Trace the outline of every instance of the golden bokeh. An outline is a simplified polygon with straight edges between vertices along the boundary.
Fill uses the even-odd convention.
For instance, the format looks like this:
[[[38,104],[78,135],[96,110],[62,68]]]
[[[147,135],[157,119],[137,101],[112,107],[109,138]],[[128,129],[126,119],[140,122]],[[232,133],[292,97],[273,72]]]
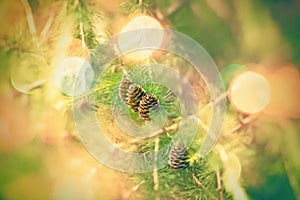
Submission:
[[[243,113],[256,113],[261,111],[269,104],[271,94],[268,80],[261,75],[253,72],[246,72],[241,74],[232,81],[229,91],[229,98],[233,106],[239,111]]]
[[[146,32],[141,29],[150,28],[162,29],[161,23],[154,18],[149,16],[138,16],[134,18],[131,21],[123,27],[120,33],[121,33],[118,37],[118,44],[121,51],[121,52],[126,53],[126,49],[130,48],[134,48],[136,44],[143,44],[146,46],[150,44],[150,45],[155,47],[158,48],[160,47],[163,41],[164,34],[163,29],[159,34],[151,35],[146,35]],[[153,50],[139,50],[134,52],[125,54],[125,58],[135,61],[143,60],[147,58],[152,55]],[[121,34],[130,31],[137,30],[140,29],[135,37],[132,37],[128,38],[128,35],[123,35]],[[155,37],[154,39],[152,38]]]

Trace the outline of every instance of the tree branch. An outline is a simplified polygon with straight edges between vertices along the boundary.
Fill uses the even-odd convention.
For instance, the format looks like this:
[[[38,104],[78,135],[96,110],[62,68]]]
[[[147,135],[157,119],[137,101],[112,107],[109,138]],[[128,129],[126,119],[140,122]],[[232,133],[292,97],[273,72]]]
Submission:
[[[217,184],[217,188],[216,190],[218,191],[220,198],[220,200],[224,200],[224,195],[222,189],[222,183],[221,179],[220,172],[219,168],[216,169]]]
[[[155,141],[155,145],[154,150],[155,152],[154,157],[154,161],[153,176],[154,188],[153,186],[155,193],[155,200],[159,200],[160,199],[157,192],[159,188],[159,182],[157,166],[158,154],[159,147],[159,143],[160,139],[158,135],[157,134]]]

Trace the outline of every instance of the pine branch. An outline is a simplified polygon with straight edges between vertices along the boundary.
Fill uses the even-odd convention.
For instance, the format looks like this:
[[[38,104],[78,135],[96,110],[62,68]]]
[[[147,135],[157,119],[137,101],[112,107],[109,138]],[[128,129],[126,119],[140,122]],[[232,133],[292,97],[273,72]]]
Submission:
[[[218,200],[219,199],[212,194],[211,193],[200,181],[195,175],[194,173],[190,173],[192,174],[192,177],[196,184],[207,192],[212,199]]]
[[[83,28],[82,18],[82,14],[81,7],[79,7],[80,16],[80,20],[79,24],[81,39],[82,43],[82,47],[85,48],[86,44],[85,39],[85,34]]]
[[[67,3],[67,15],[70,15],[74,21],[74,36],[82,41],[82,43],[83,49],[86,45],[87,46],[91,49],[92,49],[98,45],[97,37],[96,28],[97,23],[101,23],[101,22],[103,18],[102,13],[93,6],[91,1],[89,0],[78,0],[74,2],[71,1]]]
[[[141,13],[146,14],[151,14],[153,9],[152,10],[153,5],[153,1],[145,0],[128,0],[120,4],[120,6],[125,14],[137,14]]]
[[[167,125],[162,129],[157,131],[152,138],[143,139],[135,138],[137,139],[126,138],[117,143],[118,148],[128,148],[125,150],[142,153],[152,151],[157,152],[160,146],[164,146],[172,143],[172,138],[179,126],[180,122],[180,103],[173,93],[161,86],[152,83],[152,75],[151,68],[147,67],[143,68],[136,68],[135,64],[116,62],[115,64],[117,71],[111,71],[112,66],[109,67],[103,72],[102,77],[99,83],[96,87],[96,91],[102,95],[96,98],[96,102],[110,106],[112,98],[111,96],[112,92],[116,89],[123,75],[126,74],[135,82],[142,85],[145,90],[150,93],[154,93],[158,97],[164,109],[166,110],[168,118]],[[154,153],[154,169],[151,173],[137,174],[133,175],[133,180],[137,185],[141,186],[142,195],[146,195],[151,199],[160,199],[189,198],[193,197],[200,199],[217,199],[218,194],[216,191],[216,187],[217,183],[215,171],[208,166],[206,161],[197,159],[190,167],[194,174],[193,176],[187,170],[177,171],[168,167],[158,170],[157,169],[155,164],[157,161],[156,155]],[[195,140],[200,141],[203,136],[199,131]],[[209,129],[204,123],[200,123],[205,129]],[[108,97],[105,101],[99,99]],[[143,184],[139,185],[142,179]],[[201,196],[199,196],[199,191],[201,191]]]

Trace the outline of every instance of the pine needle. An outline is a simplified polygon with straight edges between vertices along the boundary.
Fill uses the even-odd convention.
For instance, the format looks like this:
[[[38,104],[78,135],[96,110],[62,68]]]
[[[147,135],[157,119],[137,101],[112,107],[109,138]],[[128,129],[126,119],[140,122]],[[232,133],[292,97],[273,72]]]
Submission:
[[[218,200],[219,199],[212,194],[211,193],[200,181],[195,175],[196,174],[192,173],[193,180],[194,180],[196,184],[206,191],[212,199]]]

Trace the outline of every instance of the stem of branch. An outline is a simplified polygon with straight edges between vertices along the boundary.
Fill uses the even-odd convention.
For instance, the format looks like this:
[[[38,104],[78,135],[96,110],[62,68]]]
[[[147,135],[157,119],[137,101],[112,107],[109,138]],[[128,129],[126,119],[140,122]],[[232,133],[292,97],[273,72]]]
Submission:
[[[54,18],[53,14],[52,13],[49,17],[49,18],[46,23],[40,35],[42,39],[46,38],[48,32],[52,25],[53,24]]]
[[[13,80],[11,78],[11,85],[18,91],[22,93],[28,93],[32,90],[37,88],[41,86],[49,80],[45,79],[42,79],[26,85],[20,86],[16,86]]]
[[[216,189],[218,192],[220,196],[220,200],[224,200],[224,196],[222,190],[222,183],[221,179],[220,172],[219,168],[216,169],[217,184],[217,189]]]
[[[159,136],[156,136],[155,143],[154,152],[155,152],[154,156],[154,160],[153,177],[154,187],[155,195],[155,199],[158,200],[159,200],[159,197],[157,192],[159,187],[159,181],[157,167],[158,153],[159,147],[159,143],[160,139]]]
[[[32,35],[36,35],[36,29],[33,17],[32,11],[30,6],[27,0],[21,0],[22,3],[24,7],[26,14],[27,21],[29,26],[29,29]]]
[[[167,127],[165,127],[161,129],[154,134],[153,135],[152,137],[158,137],[163,134],[173,131],[177,130],[179,125],[178,124],[177,122]],[[131,145],[135,144],[139,142],[144,139],[136,138],[138,139],[133,139],[127,143],[121,143],[117,146],[120,148],[126,145],[126,144]],[[169,137],[171,138],[170,135]]]
[[[81,8],[79,4],[80,19],[80,32],[82,44],[82,48],[85,48],[86,46],[85,39],[85,35],[83,30],[82,19],[82,15],[81,11],[82,13]]]
[[[216,104],[223,100],[227,98],[227,93],[226,92],[222,94],[217,98],[205,105],[201,110],[201,112],[205,112],[204,111],[212,106],[212,104]]]
[[[133,193],[138,190],[138,189],[145,181],[146,180],[142,180],[140,183],[135,186],[130,190],[126,193],[124,194],[122,199],[128,199],[132,193]]]
[[[255,117],[251,115],[247,116],[246,118],[240,119],[240,123],[229,132],[232,133],[236,132],[246,125],[248,124],[255,119]]]

